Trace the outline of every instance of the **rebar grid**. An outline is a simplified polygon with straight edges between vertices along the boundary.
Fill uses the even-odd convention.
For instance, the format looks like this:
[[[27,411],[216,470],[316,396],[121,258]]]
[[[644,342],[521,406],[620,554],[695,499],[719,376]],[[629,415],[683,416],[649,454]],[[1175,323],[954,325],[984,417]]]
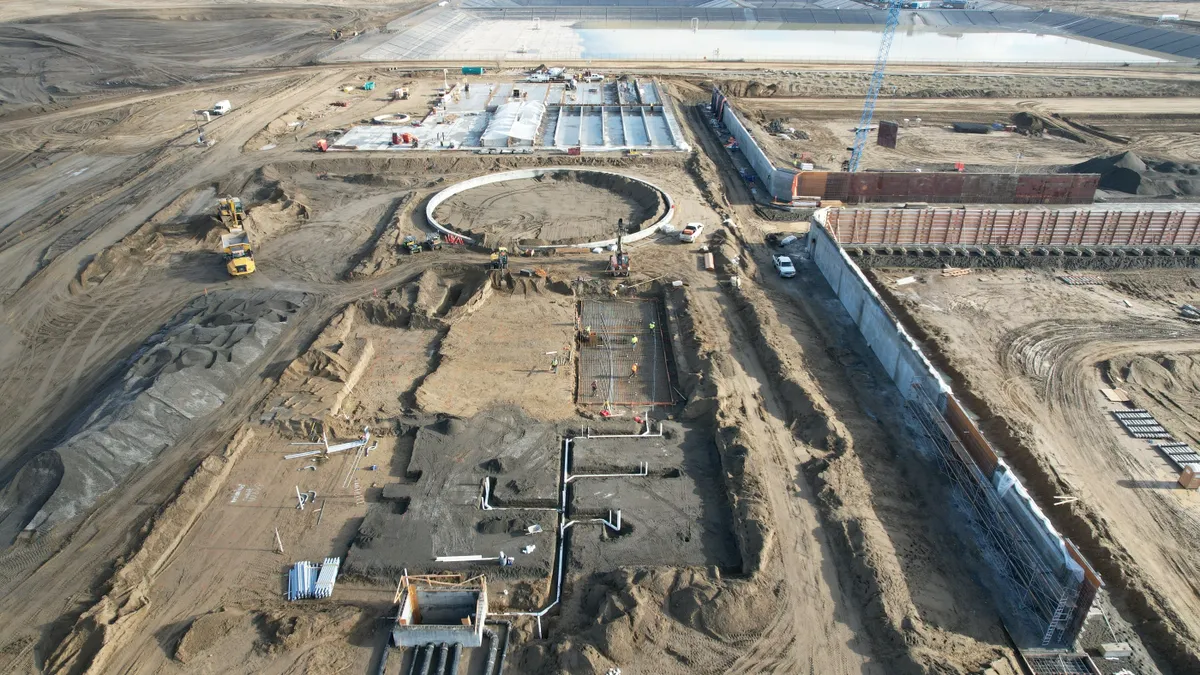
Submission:
[[[577,398],[579,403],[586,405],[669,405],[674,404],[664,341],[663,323],[657,302],[652,300],[628,300],[612,301],[584,300],[580,302],[578,331],[582,337],[579,355]],[[636,375],[633,369],[634,363],[638,366]]]
[[[1055,654],[1053,655],[1024,655],[1026,662],[1036,675],[1097,675],[1097,672],[1091,663],[1089,656],[1082,654]]]
[[[1079,585],[1063,585],[1040,556],[987,479],[973,463],[955,451],[953,432],[931,402],[909,402],[909,407],[939,451],[937,455],[941,469],[960,489],[992,549],[1005,556],[996,570],[1023,593],[1022,602],[1032,610],[1043,632],[1043,646],[1067,641],[1065,632],[1077,610],[1073,605],[1079,593]]]

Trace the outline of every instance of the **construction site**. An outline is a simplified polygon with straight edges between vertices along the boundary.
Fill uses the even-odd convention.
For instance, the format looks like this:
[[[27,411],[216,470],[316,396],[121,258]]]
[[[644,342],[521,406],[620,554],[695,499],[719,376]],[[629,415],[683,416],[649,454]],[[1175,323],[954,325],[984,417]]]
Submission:
[[[853,674],[1146,675],[1200,673],[1200,107],[1200,21],[1188,18],[1189,3],[1097,0],[1058,9],[1045,3],[792,0],[459,0],[398,3],[14,0],[0,5],[0,195],[0,391],[9,402],[0,445],[0,673],[286,673],[400,675],[791,673]]]

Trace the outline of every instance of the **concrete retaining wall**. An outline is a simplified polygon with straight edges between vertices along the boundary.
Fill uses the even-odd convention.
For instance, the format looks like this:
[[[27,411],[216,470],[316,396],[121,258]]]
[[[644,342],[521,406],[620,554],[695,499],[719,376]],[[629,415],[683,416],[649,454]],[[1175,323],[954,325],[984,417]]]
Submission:
[[[658,186],[646,181],[618,172],[572,167],[548,167],[542,168],[517,170],[485,175],[458,183],[434,195],[426,206],[426,218],[429,225],[445,235],[451,235],[459,237],[471,244],[477,243],[475,239],[450,229],[439,222],[434,215],[437,208],[448,199],[470,189],[489,184],[520,179],[533,178],[564,171],[607,174],[641,182],[659,193],[667,205],[666,213],[662,218],[653,224],[623,238],[625,244],[633,243],[650,236],[672,221],[675,214],[675,203],[669,194]],[[559,249],[589,249],[614,245],[616,238],[584,243],[536,246],[523,248],[536,250]]]
[[[908,335],[886,307],[881,298],[860,270],[833,239],[820,227],[813,227],[809,235],[809,249],[813,259],[841,302],[855,322],[868,344],[904,397],[910,401],[925,394],[944,410],[945,398],[951,389],[936,372],[913,338]],[[824,210],[817,214],[823,216]]]
[[[802,171],[774,166],[720,89],[714,87],[711,98],[713,115],[737,142],[740,150],[769,194],[778,202],[789,203],[798,198],[833,200],[849,203],[922,201],[933,203],[1072,204],[1093,202],[1100,176],[1095,174],[965,174],[954,172],[927,172],[867,171],[852,173],[814,170]]]
[[[714,87],[712,95],[712,108],[714,116],[726,127],[731,135],[737,140],[740,150],[752,167],[763,185],[774,199],[790,203],[793,199],[793,186],[797,172],[775,167],[720,90]]]
[[[903,328],[865,276],[824,227],[829,209],[819,209],[815,215],[808,239],[808,250],[818,268],[858,327],[870,348],[904,397],[918,410],[927,402],[933,405],[948,448],[957,448],[963,461],[974,465],[971,469],[985,479],[992,494],[985,500],[997,504],[994,508],[1002,520],[1015,521],[1014,540],[1023,537],[1062,587],[1077,589],[1077,598],[1065,598],[1067,626],[1063,640],[1069,640],[1080,627],[1097,589],[1102,586],[1100,579],[1071,543],[1061,535],[1034,501],[1010,467],[998,456],[915,341]],[[999,541],[998,546],[1008,554],[1011,547],[1024,545],[1014,541]],[[1001,588],[1005,583],[997,578],[996,582]]]

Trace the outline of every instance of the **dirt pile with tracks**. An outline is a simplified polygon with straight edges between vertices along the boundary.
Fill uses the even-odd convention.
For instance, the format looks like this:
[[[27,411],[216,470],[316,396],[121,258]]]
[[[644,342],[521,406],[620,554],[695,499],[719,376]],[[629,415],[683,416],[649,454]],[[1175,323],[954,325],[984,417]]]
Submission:
[[[1154,658],[1176,672],[1195,672],[1200,642],[1200,603],[1189,589],[1200,568],[1200,558],[1182,535],[1195,528],[1196,509],[1172,495],[1178,473],[1145,441],[1129,438],[1108,411],[1126,406],[1108,403],[1100,388],[1123,387],[1131,397],[1130,407],[1152,409],[1171,434],[1189,437],[1195,423],[1168,398],[1188,399],[1194,386],[1187,361],[1171,355],[1191,353],[1186,324],[1178,319],[1177,304],[1200,302],[1193,271],[1107,272],[1096,286],[1068,286],[1044,271],[999,270],[946,281],[921,271],[922,283],[896,289],[888,283],[913,271],[875,271],[881,293],[937,366],[960,384],[956,391],[979,417],[981,430],[999,447],[1037,501],[1050,504],[1058,494],[1079,498],[1048,513],[1058,529],[1077,544],[1102,577],[1117,609],[1131,622]],[[1139,660],[1151,660],[1144,652],[1136,652]]]
[[[306,302],[302,294],[242,293],[213,293],[197,299],[138,350],[121,379],[97,395],[91,406],[78,414],[70,435],[55,447],[31,458],[0,493],[0,527],[7,542],[23,528],[45,531],[87,512],[103,494],[117,487],[128,474],[148,462],[186,433],[193,423],[220,408],[272,344],[287,329],[287,321]]]
[[[100,600],[80,617],[72,630],[47,659],[45,672],[53,675],[72,673],[102,674],[109,658],[128,641],[136,638],[147,616],[148,594],[151,585],[168,562],[182,539],[221,487],[236,461],[253,437],[253,432],[244,427],[221,453],[216,453],[206,458],[173,498],[146,528],[134,553],[119,566],[107,584]]]

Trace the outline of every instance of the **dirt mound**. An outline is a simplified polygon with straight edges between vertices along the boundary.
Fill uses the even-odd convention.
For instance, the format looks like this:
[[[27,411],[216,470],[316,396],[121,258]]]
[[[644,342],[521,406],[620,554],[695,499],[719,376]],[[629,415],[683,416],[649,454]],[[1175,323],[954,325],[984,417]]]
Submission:
[[[209,187],[197,187],[183,192],[134,231],[115,244],[106,248],[82,266],[68,288],[72,294],[84,292],[108,281],[143,272],[148,265],[166,264],[172,254],[184,254],[203,249],[215,250],[215,243],[219,241],[219,234],[213,234],[218,223],[210,214],[214,206],[215,193]]]
[[[308,197],[293,183],[285,179],[274,167],[268,166],[258,170],[243,188],[240,195],[246,206],[247,217],[246,228],[256,245],[283,233],[308,220],[311,214]],[[213,244],[219,243],[219,236],[208,243]]]
[[[1066,173],[1096,173],[1101,175],[1099,187],[1124,193],[1158,197],[1173,196],[1188,196],[1200,194],[1200,165],[1168,161],[1145,160],[1131,151],[1115,155],[1094,158],[1067,168]]]
[[[142,540],[130,557],[119,564],[99,601],[82,614],[70,632],[55,648],[46,661],[45,672],[54,675],[73,673],[96,675],[104,672],[108,659],[131,640],[138,638],[149,613],[145,611],[150,601],[147,595],[157,577],[176,550],[184,535],[217,494],[245,447],[253,438],[253,432],[243,427],[224,450],[208,456],[146,529]]]
[[[621,175],[589,171],[564,171],[551,172],[535,178],[513,180],[479,186],[453,196],[438,207],[435,214],[438,220],[452,230],[464,233],[487,247],[504,244],[530,246],[598,241],[614,237],[614,227],[620,218],[628,231],[635,231],[661,218],[666,212],[666,200],[659,191],[640,181]]]
[[[218,409],[246,378],[306,299],[300,294],[251,294],[227,292],[209,294],[197,299],[139,349],[122,377],[97,394],[92,405],[79,411],[72,434],[60,444],[31,459],[0,492],[0,540],[7,542],[26,525],[42,532],[86,512],[100,496],[118,486],[129,473],[152,460],[190,429],[193,423]],[[44,485],[44,490],[30,490],[29,485]],[[58,480],[45,480],[57,472]]]
[[[389,208],[388,216],[382,221],[383,225],[363,247],[356,257],[357,261],[346,274],[346,279],[356,279],[376,275],[400,265],[404,257],[411,255],[402,250],[402,242],[407,233],[406,224],[415,201],[415,192],[409,191],[402,194],[393,201]]]
[[[208,652],[227,636],[236,631],[249,631],[251,627],[251,616],[241,611],[222,608],[218,611],[198,617],[188,628],[176,647],[174,658],[185,665]]]
[[[261,646],[267,653],[271,654],[287,651],[328,639],[345,639],[346,636],[356,632],[356,627],[362,623],[364,610],[350,606],[340,606],[321,611],[294,609],[279,610],[265,613],[260,617],[261,629]]]

